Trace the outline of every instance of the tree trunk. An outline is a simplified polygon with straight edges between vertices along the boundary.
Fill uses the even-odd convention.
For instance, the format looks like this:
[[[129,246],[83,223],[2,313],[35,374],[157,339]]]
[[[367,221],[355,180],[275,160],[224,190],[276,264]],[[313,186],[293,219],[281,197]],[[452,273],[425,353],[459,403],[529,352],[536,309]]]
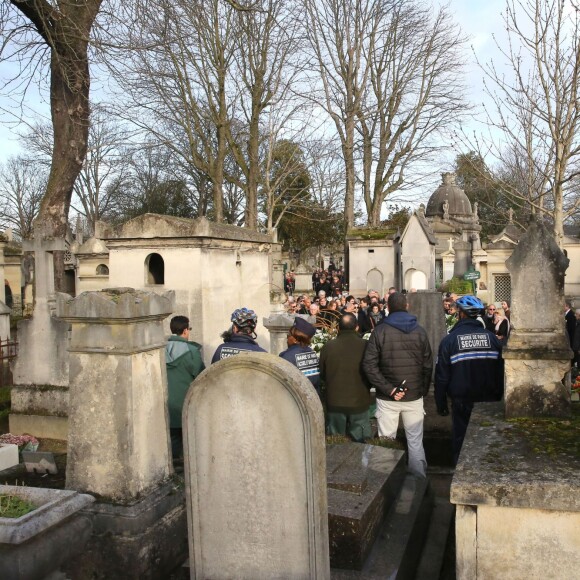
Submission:
[[[51,51],[50,70],[50,102],[53,127],[53,146],[51,167],[45,194],[42,200],[37,220],[46,223],[45,231],[54,237],[64,239],[66,234],[69,210],[74,184],[81,170],[86,155],[89,130],[89,101],[90,79],[88,56],[88,44],[90,32],[103,0],[88,0],[79,4],[58,3],[58,9],[44,0],[12,0],[12,4],[30,20]],[[64,290],[64,256],[62,252],[55,252],[55,290],[60,291]]]
[[[343,146],[343,151],[345,163],[345,176],[346,180],[345,195],[345,202],[344,213],[346,228],[348,230],[354,226],[354,211],[355,189],[355,174],[356,172],[354,158],[354,130],[355,122],[354,115],[350,115],[347,119],[345,125],[345,140]]]

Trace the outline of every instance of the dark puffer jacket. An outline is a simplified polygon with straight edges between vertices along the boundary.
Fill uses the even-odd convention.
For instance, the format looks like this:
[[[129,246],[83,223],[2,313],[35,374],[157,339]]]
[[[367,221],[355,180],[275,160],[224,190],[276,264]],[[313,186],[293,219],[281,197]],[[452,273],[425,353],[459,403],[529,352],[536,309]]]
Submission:
[[[431,380],[433,357],[426,331],[418,324],[415,316],[405,312],[394,312],[384,319],[382,323],[378,325],[370,336],[363,360],[363,369],[370,382],[376,389],[376,396],[380,399],[390,399],[390,392],[405,379],[408,390],[403,401],[411,401],[419,399],[427,394]]]

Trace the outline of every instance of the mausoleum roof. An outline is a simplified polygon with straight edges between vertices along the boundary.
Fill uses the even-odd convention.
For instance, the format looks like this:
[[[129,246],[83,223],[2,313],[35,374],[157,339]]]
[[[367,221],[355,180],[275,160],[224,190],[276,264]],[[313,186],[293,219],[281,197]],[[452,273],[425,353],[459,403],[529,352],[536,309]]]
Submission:
[[[471,216],[473,213],[470,201],[465,193],[455,182],[455,174],[451,173],[442,173],[442,182],[431,196],[428,202],[425,214],[428,217],[438,216],[443,217],[447,214],[449,216]],[[445,202],[449,205],[445,208]]]
[[[80,246],[76,252],[78,254],[102,254],[109,253],[109,249],[103,241],[94,237],[92,237],[87,240]]]

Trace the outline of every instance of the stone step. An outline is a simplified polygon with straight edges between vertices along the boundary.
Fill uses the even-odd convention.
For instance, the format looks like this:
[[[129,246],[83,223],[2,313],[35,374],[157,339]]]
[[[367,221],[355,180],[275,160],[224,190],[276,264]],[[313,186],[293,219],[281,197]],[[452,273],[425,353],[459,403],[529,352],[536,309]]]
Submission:
[[[370,580],[387,578],[391,580],[414,580],[429,526],[434,499],[428,480],[407,473],[397,496],[386,517],[380,533],[361,571],[331,569],[332,580]]]
[[[449,537],[454,522],[455,506],[446,499],[436,497],[434,503],[432,515],[423,550],[416,574],[416,580],[439,580],[440,578]]]

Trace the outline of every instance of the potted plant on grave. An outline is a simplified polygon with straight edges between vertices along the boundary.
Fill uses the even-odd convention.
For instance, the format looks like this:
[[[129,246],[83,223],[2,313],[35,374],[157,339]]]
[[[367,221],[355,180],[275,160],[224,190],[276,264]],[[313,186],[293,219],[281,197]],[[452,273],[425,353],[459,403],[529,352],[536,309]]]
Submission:
[[[34,452],[38,449],[39,443],[37,439],[34,436],[26,434],[22,435],[14,435],[10,433],[0,435],[0,445],[7,445],[14,444],[18,446],[19,454],[23,451],[29,451]]]

